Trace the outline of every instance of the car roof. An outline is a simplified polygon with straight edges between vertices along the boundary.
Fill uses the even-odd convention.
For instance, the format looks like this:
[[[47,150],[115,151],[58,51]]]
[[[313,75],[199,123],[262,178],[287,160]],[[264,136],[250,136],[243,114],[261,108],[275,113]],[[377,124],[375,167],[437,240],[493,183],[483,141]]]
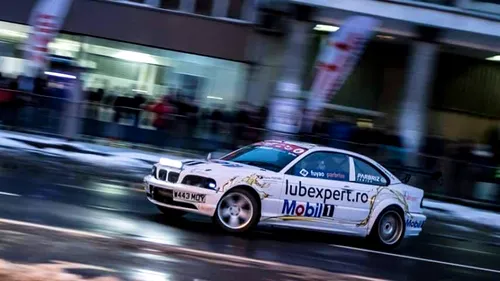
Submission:
[[[311,149],[314,148],[319,147],[318,145],[310,143],[304,142],[295,141],[281,140],[270,139],[268,140],[263,141],[266,142],[280,142],[286,144],[297,146],[307,149]]]
[[[342,153],[362,159],[370,163],[375,166],[379,169],[385,174],[390,177],[391,183],[392,184],[400,183],[400,180],[378,162],[368,157],[358,153],[352,151],[313,144],[311,143],[294,141],[278,140],[265,140],[271,142],[281,142],[285,144],[293,145],[302,147],[309,150],[309,152],[320,151],[326,151]]]

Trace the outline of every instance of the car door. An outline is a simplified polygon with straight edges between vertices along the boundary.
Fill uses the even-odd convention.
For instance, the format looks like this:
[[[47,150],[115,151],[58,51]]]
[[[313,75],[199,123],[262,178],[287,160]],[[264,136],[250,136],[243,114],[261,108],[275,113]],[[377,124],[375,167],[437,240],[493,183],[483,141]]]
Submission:
[[[370,200],[377,192],[380,187],[387,186],[390,180],[378,169],[367,161],[356,157],[350,157],[351,166],[353,167],[351,171],[353,175],[350,180],[349,186],[357,197],[349,203],[350,212],[349,219],[357,223],[366,219],[369,215],[371,206],[370,204]]]
[[[342,203],[349,198],[345,189],[350,183],[350,166],[349,157],[345,154],[326,151],[317,151],[307,155],[287,171],[285,172],[284,185],[281,194],[282,206],[280,211],[281,215],[291,220],[295,219],[300,220],[302,224],[307,224],[311,226],[326,227],[330,227],[337,218],[344,213]],[[340,207],[340,213],[337,211]]]

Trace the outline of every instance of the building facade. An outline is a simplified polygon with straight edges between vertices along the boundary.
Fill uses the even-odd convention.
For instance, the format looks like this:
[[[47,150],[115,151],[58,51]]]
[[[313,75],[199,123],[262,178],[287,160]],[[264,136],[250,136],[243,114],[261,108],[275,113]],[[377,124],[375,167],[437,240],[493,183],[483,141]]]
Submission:
[[[368,15],[381,20],[382,24],[367,47],[355,69],[342,88],[325,106],[334,113],[348,113],[357,118],[380,124],[407,137],[407,147],[419,147],[423,135],[436,135],[451,139],[468,139],[481,142],[483,134],[500,119],[500,65],[500,3],[496,0],[385,0],[259,0],[75,0],[58,37],[49,47],[50,53],[73,58],[86,68],[83,87],[122,91],[141,92],[153,97],[159,97],[167,93],[169,88],[178,88],[199,101],[202,108],[223,104],[230,110],[240,101],[248,101],[256,105],[265,105],[273,95],[282,93],[305,99],[314,75],[314,63],[322,42],[331,32],[335,32],[350,15]],[[0,71],[6,75],[16,75],[22,72],[23,42],[29,32],[28,19],[36,0],[17,0],[15,5],[4,5],[0,11]]]
[[[500,1],[417,1],[389,0],[385,1],[371,0],[295,0],[289,2],[297,5],[295,11],[304,11],[303,6],[312,7],[305,19],[303,12],[292,13],[288,20],[287,35],[288,41],[281,40],[285,60],[278,63],[286,65],[287,70],[282,72],[277,81],[285,83],[300,81],[293,88],[308,89],[314,74],[314,61],[319,51],[319,47],[328,34],[337,30],[348,17],[355,15],[366,15],[379,19],[382,23],[375,36],[368,45],[355,69],[342,88],[325,106],[335,112],[344,112],[360,119],[370,119],[403,136],[405,147],[416,150],[422,145],[424,136],[433,135],[453,140],[483,141],[487,131],[498,124],[500,113],[497,109],[500,104],[500,55]],[[272,53],[264,61],[273,61]],[[307,91],[301,95],[306,98]],[[297,42],[302,42],[300,49]]]
[[[149,96],[158,97],[167,93],[169,88],[182,89],[184,94],[191,96],[200,102],[202,106],[209,106],[214,103],[232,105],[238,102],[244,94],[249,70],[247,55],[247,46],[253,31],[251,20],[253,15],[247,7],[252,7],[251,1],[195,1],[191,0],[169,1],[125,1],[79,0],[73,2],[60,34],[49,46],[50,54],[74,58],[85,70],[83,76],[84,88],[103,88],[109,91],[130,92],[140,92]],[[0,12],[0,71],[5,75],[15,76],[22,73],[23,59],[23,43],[29,32],[28,19],[36,0],[20,0],[14,5],[4,5]]]

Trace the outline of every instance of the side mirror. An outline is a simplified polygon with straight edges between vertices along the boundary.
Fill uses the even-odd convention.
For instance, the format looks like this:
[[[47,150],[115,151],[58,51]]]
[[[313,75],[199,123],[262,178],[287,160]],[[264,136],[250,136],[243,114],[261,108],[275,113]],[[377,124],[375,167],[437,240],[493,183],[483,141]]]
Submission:
[[[212,159],[212,153],[208,153],[207,157],[206,158],[207,161],[211,161]]]

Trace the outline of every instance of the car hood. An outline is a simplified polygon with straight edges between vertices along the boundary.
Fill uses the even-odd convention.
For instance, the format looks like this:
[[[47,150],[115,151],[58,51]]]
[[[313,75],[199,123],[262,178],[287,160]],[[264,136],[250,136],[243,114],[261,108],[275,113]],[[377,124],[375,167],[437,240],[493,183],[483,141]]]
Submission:
[[[201,160],[184,160],[183,163],[183,169],[182,173],[199,175],[214,178],[237,176],[243,176],[248,174],[257,173],[275,173],[258,167],[228,161],[218,160],[203,161]]]
[[[242,184],[251,186],[259,190],[267,187],[275,183],[282,181],[282,175],[278,173],[253,166],[228,161],[216,160],[205,161],[201,160],[188,160],[183,162],[183,169],[181,173],[181,177],[191,174],[211,178],[216,181],[218,191],[226,191],[232,187],[237,186]]]

